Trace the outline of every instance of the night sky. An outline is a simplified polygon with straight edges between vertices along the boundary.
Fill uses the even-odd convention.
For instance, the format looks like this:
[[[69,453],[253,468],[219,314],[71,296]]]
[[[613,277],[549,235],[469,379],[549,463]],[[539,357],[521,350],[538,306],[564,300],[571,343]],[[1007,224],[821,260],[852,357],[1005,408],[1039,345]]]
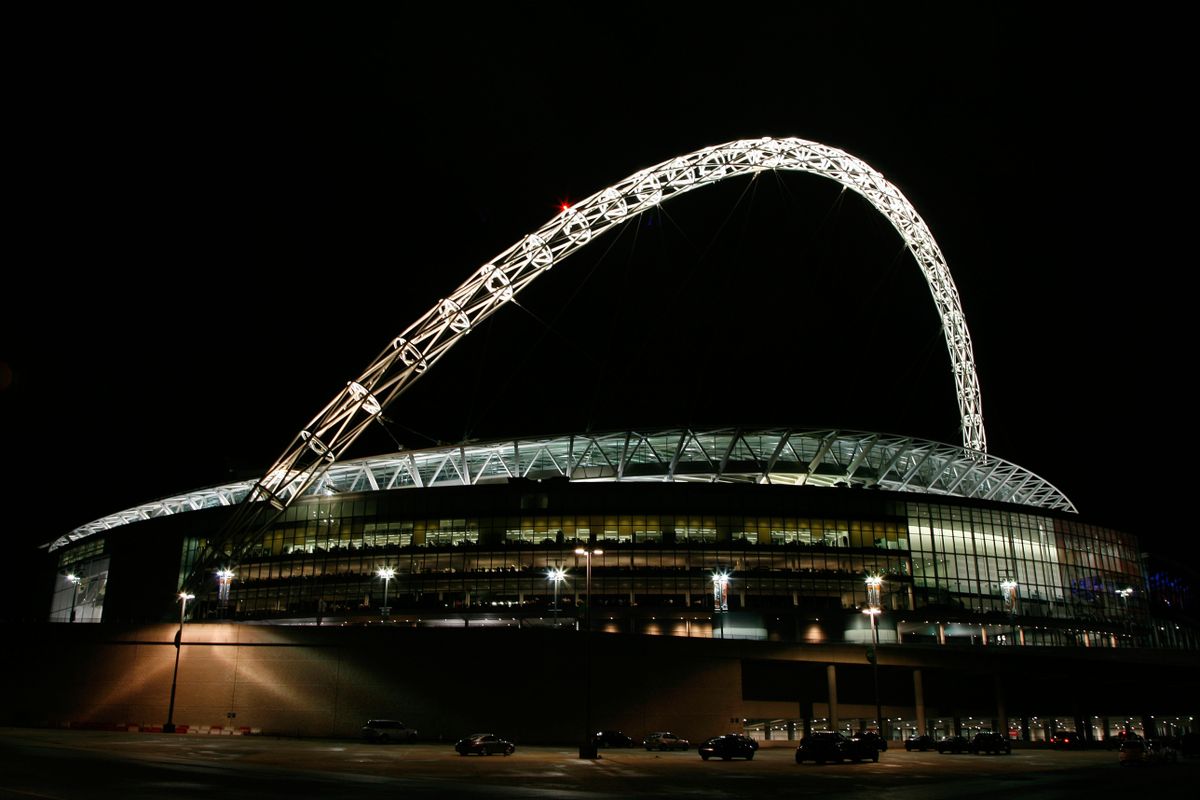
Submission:
[[[395,9],[288,6],[271,10],[48,13],[13,21],[16,61],[8,117],[9,233],[0,328],[0,456],[7,539],[31,545],[49,541],[80,523],[156,497],[258,474],[330,398],[406,326],[493,256],[575,201],[648,165],[716,143],[766,135],[811,138],[860,156],[898,186],[926,219],[956,279],[974,341],[991,452],[1033,470],[1067,492],[1087,518],[1142,534],[1152,549],[1194,556],[1185,508],[1191,373],[1190,217],[1192,72],[1179,18],[1050,17],[1004,4],[914,13],[909,6],[785,10],[786,4],[735,7],[726,15],[553,5],[480,17],[450,7],[431,25]],[[467,338],[386,414],[394,423],[360,440],[353,455],[495,436],[683,425],[841,426],[960,442],[953,385],[936,313],[918,269],[896,233],[864,201],[825,179],[767,174],[696,191],[589,245]]]

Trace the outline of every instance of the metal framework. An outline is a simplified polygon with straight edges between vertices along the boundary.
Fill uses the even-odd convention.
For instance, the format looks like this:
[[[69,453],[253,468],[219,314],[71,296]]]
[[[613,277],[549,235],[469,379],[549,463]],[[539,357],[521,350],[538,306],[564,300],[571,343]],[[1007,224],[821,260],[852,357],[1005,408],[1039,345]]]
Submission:
[[[515,478],[532,479],[567,478],[573,481],[639,482],[749,483],[806,486],[859,485],[890,491],[994,501],[1075,513],[1075,507],[1061,491],[1039,476],[1011,462],[947,444],[889,434],[823,429],[744,430],[728,428],[699,431],[681,429],[647,432],[629,431],[494,441],[408,451],[343,462],[331,466],[307,494],[320,495],[495,483]],[[128,509],[81,526],[50,544],[51,551],[94,534],[147,519],[236,504],[247,498],[255,484],[252,480],[190,492]]]
[[[253,486],[240,511],[200,558],[198,569],[208,569],[224,557],[236,558],[271,520],[321,479],[359,435],[402,393],[462,338],[539,276],[608,229],[633,218],[672,197],[724,179],[771,170],[805,172],[830,178],[864,197],[891,222],[913,254],[924,275],[940,317],[956,384],[964,446],[981,454],[987,452],[980,393],[969,334],[956,287],[941,252],[921,217],[897,188],[866,163],[838,149],[797,138],[739,140],[678,157],[640,171],[562,211],[534,233],[529,234],[474,272],[465,282],[392,340],[359,377],[351,381],[298,435],[262,479]]]

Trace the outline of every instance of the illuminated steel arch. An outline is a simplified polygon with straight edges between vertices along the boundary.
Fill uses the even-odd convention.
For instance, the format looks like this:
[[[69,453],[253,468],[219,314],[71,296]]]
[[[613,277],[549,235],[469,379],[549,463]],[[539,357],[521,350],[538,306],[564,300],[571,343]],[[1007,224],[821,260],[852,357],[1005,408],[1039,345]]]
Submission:
[[[219,558],[236,558],[262,529],[300,495],[311,489],[381,412],[447,352],[452,345],[547,270],[612,227],[633,218],[672,197],[727,178],[770,170],[805,172],[830,178],[867,199],[896,228],[921,267],[940,317],[956,384],[964,447],[986,453],[980,391],[969,334],[956,288],[943,256],[924,221],[897,188],[866,163],[836,148],[796,138],[735,141],[681,156],[640,171],[563,211],[477,270],[470,278],[396,337],[357,379],[351,381],[299,434],[247,496],[240,511],[203,554],[196,570],[209,569]]]

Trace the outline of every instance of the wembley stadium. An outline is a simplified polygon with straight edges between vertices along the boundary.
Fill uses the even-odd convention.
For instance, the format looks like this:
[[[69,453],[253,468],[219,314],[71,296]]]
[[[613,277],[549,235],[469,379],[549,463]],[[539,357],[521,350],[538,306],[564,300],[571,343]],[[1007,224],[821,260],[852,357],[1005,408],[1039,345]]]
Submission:
[[[491,261],[395,339],[302,430],[287,451],[258,479],[207,487],[119,511],[65,533],[47,546],[55,577],[48,618],[60,625],[45,645],[73,654],[27,679],[65,687],[55,708],[10,712],[34,724],[161,724],[166,683],[174,718],[218,729],[233,727],[322,735],[351,733],[368,717],[400,716],[425,731],[500,728],[543,741],[570,740],[591,727],[677,731],[694,739],[733,727],[764,739],[791,739],[812,728],[878,728],[891,738],[986,729],[1029,741],[1045,741],[1064,728],[1098,740],[1128,730],[1182,733],[1195,703],[1196,629],[1157,617],[1138,538],[1083,516],[1052,482],[988,452],[971,343],[954,284],[931,233],[897,189],[863,162],[832,148],[794,138],[732,142],[652,166],[568,209]],[[461,337],[536,277],[607,229],[678,194],[727,177],[771,168],[821,174],[866,197],[896,228],[926,276],[950,354],[963,432],[962,446],[891,434],[805,428],[666,429],[536,436],[344,458],[359,433]],[[521,712],[575,694],[586,673],[588,711],[582,720]],[[495,691],[517,681],[520,692]]]
[[[1068,499],[1051,484],[1014,464],[952,446],[897,436],[842,431],[729,429],[615,433],[523,439],[412,451],[336,464],[252,546],[230,578],[212,580],[193,605],[193,617],[333,623],[377,619],[386,604],[390,621],[417,625],[546,624],[554,610],[575,609],[582,592],[580,547],[602,547],[592,558],[592,604],[605,609],[604,630],[712,636],[713,610],[755,620],[716,633],[732,637],[821,642],[861,639],[863,616],[854,613],[867,602],[864,574],[882,576],[882,641],[1017,640],[1027,644],[1135,647],[1147,636],[1143,592],[1123,592],[1142,584],[1138,545],[1132,536],[1080,521]],[[170,615],[172,591],[140,578],[141,591],[109,591],[109,575],[137,568],[138,553],[125,554],[120,542],[148,526],[180,564],[170,576],[189,572],[202,540],[253,488],[250,481],[199,490],[119,512],[81,527],[51,545],[61,567],[50,618],[88,620],[115,619]],[[929,608],[939,609],[938,621],[917,620]],[[547,577],[557,567],[569,572],[556,583]]]

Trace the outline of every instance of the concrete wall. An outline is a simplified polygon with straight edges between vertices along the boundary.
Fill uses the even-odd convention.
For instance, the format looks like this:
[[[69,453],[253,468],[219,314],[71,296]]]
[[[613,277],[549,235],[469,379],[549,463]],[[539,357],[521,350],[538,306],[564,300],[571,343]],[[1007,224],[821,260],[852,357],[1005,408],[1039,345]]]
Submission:
[[[420,731],[423,737],[451,740],[475,730],[493,730],[526,742],[576,742],[584,732],[585,638],[570,630],[432,630],[376,627],[307,628],[222,624],[187,624],[180,656],[174,723],[195,726],[245,726],[276,734],[315,736],[354,736],[367,718],[399,718]],[[0,717],[5,723],[43,726],[124,724],[159,725],[166,721],[175,651],[175,626],[39,626],[40,641],[30,650],[38,655],[21,663],[14,692]],[[596,634],[592,655],[592,729],[621,729],[638,738],[649,730],[668,729],[696,739],[730,729],[741,716],[740,657],[695,641]]]
[[[637,738],[652,730],[671,730],[694,741],[740,728],[740,719],[829,716],[827,669],[836,664],[838,713],[841,718],[874,716],[874,676],[861,646],[792,644],[595,633],[589,654],[587,637],[567,628],[416,629],[393,626],[281,627],[242,624],[188,623],[182,642],[174,722],[191,726],[242,726],[281,735],[354,736],[368,718],[397,718],[420,730],[422,738],[452,740],[472,731],[490,730],[526,743],[576,743],[586,730],[619,729]],[[1200,707],[1200,654],[1192,652],[1030,647],[946,648],[901,645],[880,647],[879,694],[886,716],[915,717],[913,669],[922,670],[925,711],[931,715],[1021,716],[1186,713]],[[155,727],[166,721],[178,625],[41,624],[3,628],[10,679],[3,684],[0,724],[43,726],[129,724]],[[591,667],[591,716],[585,724],[588,663]]]

